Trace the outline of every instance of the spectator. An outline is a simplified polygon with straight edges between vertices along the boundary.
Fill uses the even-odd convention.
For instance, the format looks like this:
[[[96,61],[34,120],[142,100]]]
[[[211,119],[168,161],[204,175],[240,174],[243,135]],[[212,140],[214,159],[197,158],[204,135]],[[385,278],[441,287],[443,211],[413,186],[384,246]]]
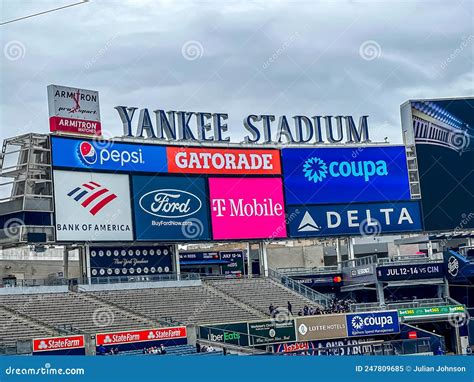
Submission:
[[[288,311],[291,315],[293,314],[292,311],[292,303],[291,305],[290,301],[287,302],[287,307]]]
[[[301,308],[298,312],[298,316],[303,316],[303,311]]]
[[[273,313],[275,309],[274,305],[271,303],[269,307],[269,310],[270,316],[273,316]]]
[[[160,347],[160,351],[161,355],[165,355],[167,352],[165,347],[164,344],[161,344]]]
[[[100,346],[99,344],[98,351],[99,355],[105,355],[107,353],[107,349],[101,344]]]

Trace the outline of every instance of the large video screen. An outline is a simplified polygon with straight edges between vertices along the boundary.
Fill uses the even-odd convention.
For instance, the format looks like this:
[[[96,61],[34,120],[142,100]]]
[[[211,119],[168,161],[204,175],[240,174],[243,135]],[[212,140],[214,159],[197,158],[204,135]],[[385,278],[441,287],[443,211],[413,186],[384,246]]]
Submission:
[[[403,127],[407,138],[407,144],[415,144],[422,201],[422,210],[425,230],[429,231],[474,229],[474,97],[464,99],[429,100],[411,101],[401,107]]]

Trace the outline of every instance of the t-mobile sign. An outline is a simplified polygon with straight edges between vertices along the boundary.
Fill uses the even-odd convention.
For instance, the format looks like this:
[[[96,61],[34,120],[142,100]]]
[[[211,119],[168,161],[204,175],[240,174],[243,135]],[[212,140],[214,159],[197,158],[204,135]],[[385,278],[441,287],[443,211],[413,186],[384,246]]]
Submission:
[[[209,186],[213,235],[213,239],[261,239],[286,237],[286,230],[282,183],[281,179],[273,178],[209,178]]]

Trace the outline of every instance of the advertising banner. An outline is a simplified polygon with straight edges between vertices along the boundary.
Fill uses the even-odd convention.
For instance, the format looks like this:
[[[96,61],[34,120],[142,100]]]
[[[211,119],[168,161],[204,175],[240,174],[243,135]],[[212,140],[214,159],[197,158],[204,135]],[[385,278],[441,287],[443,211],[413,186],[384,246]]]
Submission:
[[[347,263],[343,263],[343,275],[344,285],[352,285],[366,283],[376,283],[376,264],[372,263],[368,263],[358,264],[358,260],[353,260]]]
[[[115,172],[149,172],[160,173],[167,172],[166,148],[162,146],[121,143],[109,141],[93,140],[85,140],[57,137],[51,137],[52,155],[52,163],[53,167],[77,168],[91,170],[111,170]]]
[[[139,342],[176,340],[177,339],[187,338],[186,326],[180,326],[178,327],[170,327],[154,329],[128,331],[104,333],[96,334],[96,345],[98,346],[102,345],[107,346],[135,343]]]
[[[347,337],[347,328],[346,319],[344,314],[337,314],[335,315],[327,315],[315,316],[299,317],[296,319],[297,337],[297,341],[307,341],[336,338]]]
[[[172,255],[170,246],[135,246],[128,248],[118,247],[93,246],[89,248],[89,258],[92,277],[132,276],[148,276],[158,274],[168,273],[172,271]]]
[[[381,335],[395,333],[400,333],[400,328],[398,316],[398,311],[386,311],[382,312],[358,313],[350,314],[346,314],[348,337],[360,336]]]
[[[281,321],[281,322],[274,320],[255,322],[248,323],[250,341],[250,345],[263,345],[284,342],[291,342],[296,340],[295,329],[295,323],[293,319],[285,321]]]
[[[206,194],[205,179],[197,177],[175,177],[153,176],[132,176],[136,240],[143,241],[175,241],[210,240],[208,213],[208,200]]]
[[[62,171],[56,169],[53,173],[54,185],[55,217],[56,237],[58,241],[133,241],[129,184],[128,175],[96,173]]]
[[[286,237],[286,227],[284,205],[281,179],[275,178],[209,178],[209,188],[213,234],[213,239],[247,239],[280,238]]]
[[[349,355],[362,355],[372,353],[374,345],[379,345],[383,341],[378,341],[372,338],[340,338],[338,339],[322,340],[305,342],[287,343],[274,345],[274,351],[277,353],[291,354],[297,352],[303,352],[310,355],[334,355],[338,356]]]
[[[280,154],[279,150],[261,150],[218,148],[167,147],[168,168],[170,173],[205,174],[231,174],[260,175],[272,175],[281,173],[280,158]]]
[[[199,263],[205,261],[211,261],[209,260],[215,261],[220,260],[219,252],[215,251],[216,252],[180,252],[179,254],[180,262],[191,263]]]
[[[381,203],[338,205],[304,206],[287,206],[287,211],[289,215],[299,212],[298,217],[289,221],[289,237],[321,237],[343,235],[357,236],[361,235],[368,236],[389,233],[422,231],[422,227],[419,202],[395,202],[393,203]]]
[[[231,323],[229,324],[221,324],[205,326],[199,326],[199,338],[209,341],[214,342],[225,344],[229,344],[241,346],[249,346],[249,340],[247,323]]]
[[[299,276],[293,275],[288,275],[291,279],[308,287],[312,288],[316,287],[333,286],[342,286],[342,274],[337,274],[335,273],[331,275],[297,275]]]
[[[99,102],[99,95],[97,91],[53,85],[47,86],[48,96],[50,132],[58,131],[62,132],[79,134],[101,136],[101,128]]]
[[[416,264],[379,266],[377,269],[377,277],[379,280],[386,281],[415,279],[442,278],[444,277],[444,268],[443,263],[431,263],[426,264]]]
[[[220,254],[221,260],[229,262],[221,266],[222,270],[222,274],[229,276],[234,276],[239,277],[244,274],[244,256],[243,251],[221,251]]]
[[[282,158],[286,203],[290,205],[321,204],[411,200],[405,148],[404,146],[388,146],[386,147],[331,148],[290,148],[282,149]]]
[[[83,335],[75,335],[73,336],[42,338],[33,339],[33,355],[85,355],[85,341]]]
[[[399,317],[404,318],[413,318],[431,316],[447,315],[456,314],[464,314],[466,311],[464,305],[451,305],[449,306],[443,306],[425,307],[406,309],[399,310],[398,313]]]
[[[401,105],[402,125],[406,145],[411,146],[415,145],[425,230],[429,231],[448,230],[466,230],[474,228],[474,196],[472,191],[474,187],[474,115],[472,111],[474,107],[474,97],[466,98],[434,100],[413,100]]]

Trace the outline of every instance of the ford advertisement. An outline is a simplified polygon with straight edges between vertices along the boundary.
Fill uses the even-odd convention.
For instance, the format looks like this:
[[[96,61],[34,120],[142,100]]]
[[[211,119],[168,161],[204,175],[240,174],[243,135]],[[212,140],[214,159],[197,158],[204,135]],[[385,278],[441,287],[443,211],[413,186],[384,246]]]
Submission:
[[[288,216],[296,215],[296,218],[289,220],[289,237],[327,237],[340,235],[363,236],[375,236],[379,234],[402,232],[408,231],[413,232],[422,230],[419,202],[395,202],[393,203],[382,203],[339,205],[304,206],[287,206],[287,212]]]
[[[282,159],[286,202],[290,205],[389,201],[411,200],[405,148],[403,146],[389,146],[385,147],[325,148],[292,148],[282,149]]]
[[[152,145],[144,145],[132,144],[108,141],[71,139],[58,137],[51,137],[52,157],[52,163],[53,167],[75,168],[94,170],[107,170],[129,172],[154,172],[158,173],[167,172],[167,163],[166,148],[162,146]]]
[[[206,195],[205,179],[196,177],[143,176],[133,176],[132,179],[135,231],[137,241],[175,241],[210,240],[208,213],[208,203]]]
[[[349,337],[361,336],[382,335],[396,333],[400,332],[399,320],[397,311],[385,311],[383,312],[357,313],[346,315],[347,331]]]

